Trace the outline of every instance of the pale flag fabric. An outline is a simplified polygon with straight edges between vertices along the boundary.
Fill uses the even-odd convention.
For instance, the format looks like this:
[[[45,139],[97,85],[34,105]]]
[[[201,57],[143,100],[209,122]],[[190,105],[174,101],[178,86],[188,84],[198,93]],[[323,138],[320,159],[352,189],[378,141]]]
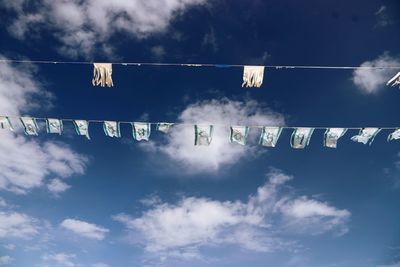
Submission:
[[[12,131],[14,130],[11,123],[10,119],[8,117],[0,116],[0,128],[3,129],[8,129]]]
[[[196,125],[194,126],[195,134],[195,142],[194,142],[196,146],[209,146],[212,140],[213,128],[213,126],[211,125]]]
[[[399,72],[387,82],[388,87],[389,85],[393,87],[395,86],[399,86],[400,88],[400,72]]]
[[[151,126],[149,123],[135,122],[131,125],[133,126],[133,135],[134,139],[138,141],[142,141],[143,140],[148,141],[150,136],[151,130]]]
[[[397,129],[388,136],[388,141],[396,140],[400,139],[400,128]]]
[[[244,66],[243,73],[243,80],[242,87],[261,87],[262,83],[263,83],[264,71],[264,66]]]
[[[35,118],[27,117],[21,117],[20,119],[24,127],[25,133],[27,135],[38,135],[38,133],[39,129]]]
[[[248,133],[249,131],[249,127],[245,126],[231,126],[230,129],[230,142],[232,143],[236,143],[242,145],[246,145]]]
[[[63,129],[63,124],[61,120],[57,119],[50,119],[49,117],[46,121],[46,122],[47,133],[51,133],[60,134],[61,136]]]
[[[108,63],[94,63],[93,77],[92,82],[93,86],[99,86],[103,87],[108,86],[106,87],[111,87],[113,86],[112,73],[112,64]]]
[[[89,132],[89,122],[85,120],[76,120],[72,121],[74,122],[76,133],[79,135],[86,136],[87,139],[90,139]]]
[[[119,122],[113,121],[104,121],[103,128],[106,135],[106,136],[113,137],[117,137],[117,138],[121,137],[120,131]]]
[[[291,138],[291,147],[297,149],[302,149],[306,147],[308,145],[312,135],[314,128],[296,128],[293,132]]]
[[[382,129],[376,128],[364,128],[362,129],[361,129],[358,135],[352,137],[351,140],[357,142],[371,145],[375,137],[380,131]]]
[[[173,124],[174,123],[157,123],[156,130],[164,133],[168,133]]]
[[[262,146],[271,147],[275,147],[280,135],[282,131],[282,128],[278,127],[263,127],[262,130],[259,142]]]
[[[332,148],[336,148],[337,146],[338,139],[340,138],[346,133],[347,129],[345,128],[328,128],[325,133],[324,136],[324,146],[327,147]]]

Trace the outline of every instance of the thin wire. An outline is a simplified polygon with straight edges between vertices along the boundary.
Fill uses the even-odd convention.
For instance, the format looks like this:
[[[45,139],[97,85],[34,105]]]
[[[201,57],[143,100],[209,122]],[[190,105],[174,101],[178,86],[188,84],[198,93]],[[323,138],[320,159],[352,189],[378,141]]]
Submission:
[[[400,128],[400,127],[378,127],[374,126],[374,127],[370,126],[366,127],[326,127],[318,126],[314,127],[310,126],[290,126],[268,125],[251,125],[241,124],[250,128],[278,127],[285,129],[309,128],[317,129],[342,128],[352,130],[359,130],[363,128],[378,128],[384,130],[391,130]],[[204,123],[192,123],[170,122],[144,122],[142,123],[147,123],[151,125],[156,125],[160,123],[166,123],[174,125],[190,126],[199,125],[211,125],[221,127],[229,127],[239,125],[235,123],[233,124],[226,124]],[[110,121],[108,120],[91,120],[81,119],[91,123],[104,123],[104,121]],[[22,117],[29,117],[27,116],[4,116],[0,115],[0,117],[5,117],[15,119],[19,119]],[[60,119],[58,120],[73,122],[77,120],[82,120],[80,119],[74,119],[68,118]],[[116,121],[121,124],[132,124],[134,121]],[[32,117],[28,118],[33,118],[37,120],[41,120],[45,121],[49,118]],[[136,121],[134,122],[140,122],[142,121]]]
[[[258,66],[262,66],[266,68],[283,69],[339,69],[350,70],[363,69],[367,70],[392,69],[400,69],[400,66],[335,66],[307,65],[256,65]],[[196,67],[218,67],[222,68],[227,67],[242,67],[247,66],[242,64],[224,64],[202,63],[167,63],[145,62],[107,62],[114,65],[135,66],[173,66]],[[0,63],[20,63],[43,64],[64,64],[87,65],[91,65],[96,63],[91,61],[61,61],[39,60],[27,60],[5,59],[0,59]]]

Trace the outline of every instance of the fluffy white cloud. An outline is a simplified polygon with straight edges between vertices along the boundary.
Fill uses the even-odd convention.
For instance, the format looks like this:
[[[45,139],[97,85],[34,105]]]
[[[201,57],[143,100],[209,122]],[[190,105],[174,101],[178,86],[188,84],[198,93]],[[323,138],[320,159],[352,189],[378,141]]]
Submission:
[[[4,266],[10,264],[13,260],[13,258],[7,255],[5,256],[0,256],[0,266]]]
[[[66,219],[61,223],[61,227],[62,227],[75,233],[76,234],[87,238],[99,240],[104,240],[105,236],[109,231],[108,229],[98,226],[94,224],[79,220],[73,219]]]
[[[25,214],[16,212],[0,212],[0,238],[16,238],[29,239],[38,234],[38,221],[35,219]]]
[[[0,150],[4,152],[0,154],[0,189],[4,189],[19,193],[27,193],[31,188],[39,187],[44,185],[44,181],[49,175],[65,178],[77,174],[83,174],[87,163],[86,157],[77,153],[65,144],[47,141],[42,143],[39,139],[28,138],[21,133],[20,125],[18,121],[13,121],[17,134],[7,130],[0,130]],[[52,97],[48,92],[42,89],[42,85],[36,81],[35,74],[35,69],[32,67],[22,67],[17,68],[9,64],[1,64],[0,69],[0,115],[20,115],[21,113],[28,112],[38,107],[40,103],[46,103],[50,101]]]
[[[390,78],[396,74],[396,70],[380,69],[356,69],[353,73],[352,81],[360,90],[368,94],[376,93],[380,90],[386,87],[386,83]],[[391,57],[387,52],[375,59],[370,61],[366,61],[359,66],[364,67],[381,67],[400,66],[400,60],[397,58]]]
[[[190,173],[209,172],[216,172],[223,166],[231,165],[236,163],[242,159],[249,157],[257,151],[257,147],[251,146],[244,146],[233,144],[229,144],[229,126],[218,126],[218,124],[223,125],[271,125],[275,126],[284,125],[284,119],[282,115],[272,111],[254,100],[248,100],[243,102],[226,99],[197,102],[190,105],[178,115],[178,121],[189,125],[176,125],[171,128],[170,133],[166,135],[167,141],[165,144],[156,144],[151,142],[148,144],[142,144],[142,148],[147,148],[149,151],[162,152],[173,160],[183,169]],[[217,124],[214,128],[211,146],[194,146],[194,131],[192,123],[205,124]],[[258,128],[250,130],[251,138],[256,139],[259,132]]]
[[[110,266],[104,263],[96,263],[91,266],[93,267],[110,267]]]
[[[52,179],[47,186],[48,190],[53,193],[57,194],[65,191],[69,189],[70,187],[69,185],[59,179]]]
[[[380,265],[376,267],[400,267],[400,262],[397,262],[392,264],[386,265]]]
[[[122,32],[137,38],[145,38],[151,34],[164,32],[175,18],[191,7],[205,4],[207,0],[115,0],[111,1],[101,0],[42,0],[34,2],[27,0],[11,1],[14,3],[0,2],[0,7],[15,11],[15,16],[12,20],[8,29],[11,34],[21,39],[35,31],[39,32],[43,29],[51,29],[64,46],[59,50],[71,56],[84,55],[90,57],[94,49],[101,44],[106,44],[111,37],[117,32]],[[110,51],[110,45],[101,47],[105,51]]]
[[[43,261],[52,263],[52,266],[63,266],[72,267],[76,266],[74,262],[73,261],[76,257],[76,255],[74,254],[58,253],[54,253],[56,254],[46,254],[42,256],[42,259]]]
[[[257,193],[249,196],[248,201],[219,201],[206,198],[184,197],[176,204],[162,203],[156,203],[152,206],[139,217],[134,218],[126,214],[113,215],[113,219],[122,223],[126,226],[132,237],[132,242],[144,246],[145,250],[152,255],[167,257],[178,257],[188,259],[201,258],[200,248],[231,244],[253,251],[271,251],[285,249],[291,246],[292,242],[283,238],[290,226],[293,234],[320,234],[328,232],[342,232],[350,216],[350,211],[342,210],[323,202],[303,196],[296,197],[293,192],[283,193],[283,186],[293,178],[277,170],[272,170],[268,175],[269,181],[257,189]]]

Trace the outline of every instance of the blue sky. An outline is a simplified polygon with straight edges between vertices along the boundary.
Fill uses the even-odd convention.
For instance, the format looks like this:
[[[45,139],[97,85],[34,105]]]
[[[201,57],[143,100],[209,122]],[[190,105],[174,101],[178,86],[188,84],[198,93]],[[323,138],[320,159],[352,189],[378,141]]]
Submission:
[[[43,122],[39,123],[40,133],[37,137],[25,136],[17,120],[13,120],[15,132],[0,130],[0,266],[69,267],[202,266],[330,266],[400,267],[399,211],[400,171],[399,141],[387,142],[388,129],[379,133],[370,147],[349,140],[358,130],[350,130],[341,138],[337,149],[323,148],[323,130],[315,130],[308,148],[299,151],[290,147],[291,130],[284,130],[275,148],[269,149],[258,146],[259,129],[251,129],[248,146],[229,144],[227,127],[216,127],[211,147],[193,147],[193,127],[176,126],[166,135],[153,130],[149,142],[134,142],[129,124],[121,125],[121,139],[106,137],[99,122],[90,124],[91,141],[76,135],[72,123],[65,122],[63,136],[46,134]],[[396,1],[285,1],[164,0],[130,1],[21,0],[0,2],[0,57],[8,59],[165,62],[243,64],[385,66],[400,65],[399,36],[400,4]],[[0,64],[0,115],[131,121],[161,121],[247,125],[251,124],[336,127],[399,126],[397,115],[400,96],[398,89],[385,86],[386,81],[397,71],[305,70],[266,70],[263,85],[260,89],[243,89],[241,68],[206,68],[113,66],[113,88],[91,87],[92,65],[40,65]]]

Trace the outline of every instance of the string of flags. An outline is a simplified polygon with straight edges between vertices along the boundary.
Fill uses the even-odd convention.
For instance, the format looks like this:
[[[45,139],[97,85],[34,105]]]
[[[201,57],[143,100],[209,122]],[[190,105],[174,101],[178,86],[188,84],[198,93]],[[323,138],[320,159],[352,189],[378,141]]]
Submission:
[[[193,67],[214,67],[221,68],[238,67],[243,68],[243,80],[242,87],[254,87],[258,88],[262,86],[264,78],[264,72],[266,68],[275,69],[338,69],[351,70],[362,69],[369,70],[373,69],[378,70],[399,70],[400,66],[323,66],[289,65],[257,65],[225,64],[211,64],[207,63],[203,64],[183,63],[162,63],[140,62],[124,62],[104,63],[100,63],[80,61],[60,61],[38,60],[24,60],[4,59],[0,59],[0,63],[21,63],[44,64],[76,64],[93,65],[93,75],[92,84],[93,86],[108,87],[113,87],[114,85],[112,77],[112,65],[135,66],[170,66]],[[399,72],[391,78],[386,84],[388,86],[400,86],[400,72]]]
[[[259,140],[260,145],[266,147],[275,147],[283,129],[294,129],[290,138],[290,144],[293,149],[303,149],[308,146],[315,129],[326,129],[324,136],[324,146],[330,148],[336,148],[340,138],[344,136],[348,129],[359,129],[359,133],[351,138],[352,141],[366,145],[371,145],[378,133],[383,129],[390,129],[395,130],[387,136],[387,141],[400,140],[400,128],[389,127],[381,128],[365,127],[367,128],[334,128],[312,127],[297,127],[247,126],[240,126],[234,125],[230,126],[229,142],[245,146],[248,140],[249,133],[251,128],[261,128],[261,132]],[[36,120],[45,120],[46,126],[46,132],[50,134],[57,134],[61,135],[63,132],[63,121],[70,121],[74,124],[75,130],[77,135],[84,136],[90,140],[89,127],[89,122],[102,122],[105,136],[116,138],[121,138],[120,123],[131,123],[133,138],[138,141],[149,141],[151,133],[152,125],[155,125],[157,131],[167,134],[173,125],[188,125],[183,123],[175,123],[159,122],[155,123],[145,122],[124,122],[112,121],[63,119],[47,118],[18,117],[24,129],[25,135],[35,136],[39,135],[39,126]],[[212,143],[213,135],[213,130],[216,125],[194,124],[194,146],[208,146]],[[15,131],[9,116],[0,116],[0,128]]]

